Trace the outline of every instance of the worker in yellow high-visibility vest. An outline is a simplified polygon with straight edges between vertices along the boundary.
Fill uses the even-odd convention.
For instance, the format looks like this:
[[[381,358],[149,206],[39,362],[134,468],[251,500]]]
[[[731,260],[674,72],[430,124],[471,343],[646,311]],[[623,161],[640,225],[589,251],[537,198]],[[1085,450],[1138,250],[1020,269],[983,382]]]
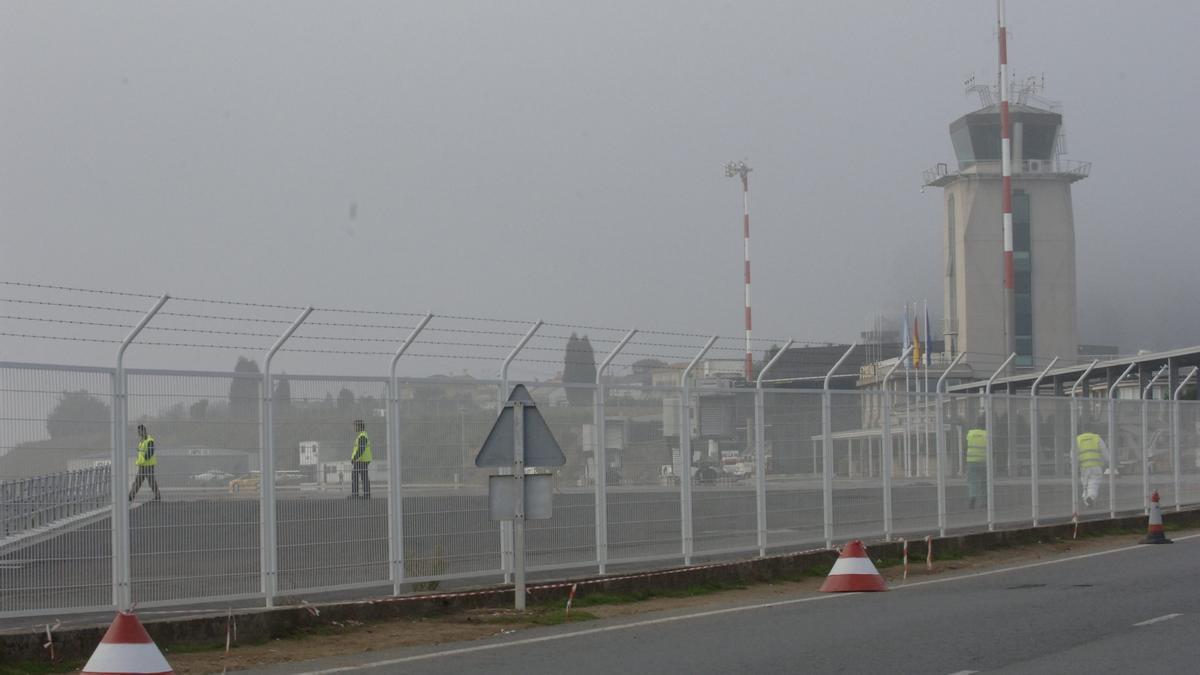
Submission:
[[[988,433],[986,429],[986,419],[981,416],[977,421],[975,427],[969,430],[966,435],[967,446],[966,453],[967,487],[970,509],[975,509],[977,501],[986,501],[987,455]]]
[[[1091,507],[1095,502],[1098,496],[1100,483],[1106,466],[1111,462],[1108,447],[1100,436],[1087,428],[1083,433],[1079,434],[1076,439],[1076,451],[1084,507]]]
[[[143,424],[139,424],[137,430],[139,441],[135,463],[137,467],[137,474],[129,493],[128,499],[132,503],[144,480],[148,482],[153,491],[155,501],[161,501],[161,496],[154,473],[157,462],[155,439],[149,435],[147,427]]]
[[[349,498],[359,498],[359,488],[361,483],[362,491],[361,499],[370,499],[369,465],[372,460],[372,447],[368,435],[365,430],[365,423],[361,420],[355,420],[354,425],[356,435],[351,459],[352,467],[352,473],[351,477],[352,493]]]

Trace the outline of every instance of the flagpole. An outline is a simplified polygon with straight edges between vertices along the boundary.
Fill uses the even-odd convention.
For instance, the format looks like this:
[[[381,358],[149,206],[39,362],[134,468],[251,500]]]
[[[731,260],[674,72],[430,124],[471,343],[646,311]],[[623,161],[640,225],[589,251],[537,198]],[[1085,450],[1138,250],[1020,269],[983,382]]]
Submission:
[[[904,412],[904,424],[905,438],[904,442],[905,454],[905,477],[913,478],[913,459],[916,454],[914,439],[912,435],[912,390],[917,388],[917,375],[914,371],[912,388],[905,393]],[[915,353],[920,347],[912,335],[913,342],[912,349]],[[912,329],[905,326],[906,331]]]
[[[932,361],[932,349],[930,329],[928,300],[926,298],[924,307],[925,313],[925,367],[924,388],[925,400],[922,408],[923,413],[925,444],[925,477],[930,477],[930,441],[929,434],[931,421],[929,414],[929,378]]]
[[[905,476],[910,477],[910,451],[909,446],[911,429],[910,428],[910,417],[908,407],[908,401],[911,390],[911,363],[906,359],[904,364],[905,368],[906,395],[905,398],[905,425],[904,423],[905,436],[904,441],[901,447],[904,454],[902,463],[904,467]],[[910,329],[908,325],[909,313],[909,303],[905,301],[904,324],[902,330],[905,336],[905,345],[911,344],[911,336]]]

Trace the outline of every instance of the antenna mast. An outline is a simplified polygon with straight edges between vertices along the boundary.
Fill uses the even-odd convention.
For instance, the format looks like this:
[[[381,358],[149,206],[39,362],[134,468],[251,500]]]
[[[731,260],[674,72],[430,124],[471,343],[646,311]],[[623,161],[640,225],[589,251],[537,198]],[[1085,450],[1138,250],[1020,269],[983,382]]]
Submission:
[[[1000,84],[1001,165],[1002,189],[1004,287],[1003,292],[1003,336],[1004,344],[1003,353],[1013,353],[1015,344],[1014,333],[1015,322],[1013,242],[1013,232],[1010,123],[1009,100],[1009,77],[1008,73],[1005,7],[1005,0],[997,0]]]

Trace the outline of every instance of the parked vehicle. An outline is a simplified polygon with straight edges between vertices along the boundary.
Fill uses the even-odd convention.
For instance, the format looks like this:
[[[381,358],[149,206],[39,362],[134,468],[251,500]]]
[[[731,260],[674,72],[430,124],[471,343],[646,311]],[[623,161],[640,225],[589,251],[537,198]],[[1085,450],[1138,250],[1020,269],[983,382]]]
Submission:
[[[260,489],[261,483],[261,477],[260,472],[255,471],[229,481],[229,489],[231,493],[239,493],[245,491],[256,491]],[[277,470],[275,474],[275,486],[289,486],[298,485],[306,481],[303,472],[291,470]]]
[[[255,491],[259,490],[261,482],[261,477],[258,471],[244,475],[229,482],[229,491],[236,494],[245,491]]]
[[[191,480],[202,483],[209,483],[224,484],[235,477],[233,474],[215,469],[202,472],[191,476]]]

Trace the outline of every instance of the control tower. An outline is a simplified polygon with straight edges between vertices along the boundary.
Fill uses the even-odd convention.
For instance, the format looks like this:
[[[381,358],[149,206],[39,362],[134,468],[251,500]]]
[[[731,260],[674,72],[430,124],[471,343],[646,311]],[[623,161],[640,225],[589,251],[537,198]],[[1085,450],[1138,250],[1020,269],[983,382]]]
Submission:
[[[1037,84],[1026,83],[1010,106],[1012,147],[1014,299],[1016,368],[1033,368],[1058,355],[1064,363],[1074,363],[1077,351],[1075,234],[1071,193],[1072,184],[1088,176],[1090,163],[1066,160],[1061,107],[1036,95]],[[948,127],[957,162],[957,171],[942,163],[924,173],[923,185],[944,188],[944,332],[947,357],[965,352],[965,361],[976,367],[997,367],[1006,356],[1004,333],[1004,252],[1002,209],[1000,106],[992,102],[992,88],[968,82],[968,90],[978,93],[984,106],[953,121]]]

